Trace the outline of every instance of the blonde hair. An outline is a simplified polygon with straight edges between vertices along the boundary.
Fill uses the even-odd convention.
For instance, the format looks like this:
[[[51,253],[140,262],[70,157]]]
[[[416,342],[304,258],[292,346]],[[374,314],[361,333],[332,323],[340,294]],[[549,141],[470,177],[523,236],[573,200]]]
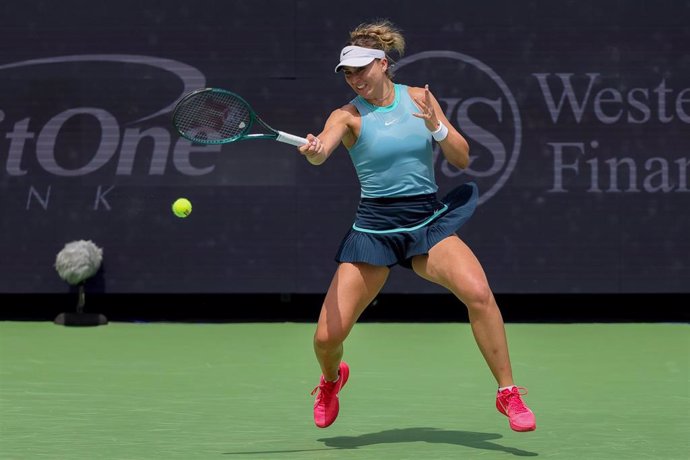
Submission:
[[[371,23],[363,23],[350,32],[350,38],[348,44],[362,47],[383,50],[390,63],[386,73],[391,80],[393,75],[392,68],[395,61],[390,57],[391,52],[396,52],[399,58],[404,54],[405,44],[405,40],[399,28],[387,19],[382,19]]]

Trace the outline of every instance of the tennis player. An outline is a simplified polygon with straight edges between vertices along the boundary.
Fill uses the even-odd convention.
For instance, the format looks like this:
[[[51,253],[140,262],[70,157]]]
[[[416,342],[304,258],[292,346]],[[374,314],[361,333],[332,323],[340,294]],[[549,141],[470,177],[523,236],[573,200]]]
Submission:
[[[336,255],[338,266],[324,300],[314,338],[314,349],[322,371],[319,385],[315,388],[314,421],[319,428],[327,427],[335,421],[339,411],[338,394],[349,378],[349,367],[343,360],[343,343],[360,315],[383,287],[391,267],[397,264],[413,270],[420,276],[449,290],[467,307],[474,337],[498,385],[496,404],[498,411],[508,417],[510,427],[516,431],[530,431],[536,429],[535,416],[520,397],[525,392],[514,384],[503,320],[482,267],[470,248],[456,235],[456,231],[471,217],[477,205],[478,191],[474,183],[462,184],[442,199],[438,199],[432,159],[432,139],[438,143],[447,161],[458,168],[466,168],[469,163],[469,147],[467,141],[449,122],[429,87],[410,87],[393,82],[390,53],[403,54],[405,42],[397,26],[386,20],[360,25],[350,33],[349,44],[342,49],[335,72],[343,72],[345,80],[357,95],[349,103],[333,111],[319,136],[307,135],[308,143],[298,148],[310,163],[320,166],[341,143],[346,147],[354,164],[361,186],[361,198],[352,227],[345,236]]]

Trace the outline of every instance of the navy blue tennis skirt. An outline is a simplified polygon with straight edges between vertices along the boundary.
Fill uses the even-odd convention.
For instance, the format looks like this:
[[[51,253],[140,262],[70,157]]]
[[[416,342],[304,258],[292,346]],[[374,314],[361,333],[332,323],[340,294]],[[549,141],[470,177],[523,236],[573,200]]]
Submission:
[[[436,194],[430,194],[407,197],[362,198],[356,214],[355,222],[343,239],[335,258],[336,262],[362,262],[374,265],[391,267],[397,264],[410,269],[412,256],[427,254],[432,247],[442,240],[453,234],[470,218],[477,206],[478,190],[474,183],[468,183],[455,188],[439,201]]]

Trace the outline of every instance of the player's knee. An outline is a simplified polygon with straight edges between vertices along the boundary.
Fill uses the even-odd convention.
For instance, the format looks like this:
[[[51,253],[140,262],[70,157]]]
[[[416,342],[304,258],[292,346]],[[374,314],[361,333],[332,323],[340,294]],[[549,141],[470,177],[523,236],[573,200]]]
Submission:
[[[474,283],[468,286],[463,296],[463,301],[470,311],[481,312],[493,308],[495,304],[493,293],[487,283],[481,283]]]
[[[323,350],[327,350],[334,349],[338,347],[343,343],[345,335],[336,331],[330,331],[319,328],[316,332],[314,336],[314,346],[318,349]]]

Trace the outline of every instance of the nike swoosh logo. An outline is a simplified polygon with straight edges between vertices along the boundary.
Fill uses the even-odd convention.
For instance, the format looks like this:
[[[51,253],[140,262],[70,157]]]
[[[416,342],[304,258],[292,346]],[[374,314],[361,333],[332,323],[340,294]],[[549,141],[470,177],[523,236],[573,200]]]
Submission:
[[[343,53],[343,56],[348,54],[349,53],[353,51],[353,49],[351,49]]]
[[[396,118],[395,120],[385,121],[384,124],[386,126],[388,126],[398,121]]]

